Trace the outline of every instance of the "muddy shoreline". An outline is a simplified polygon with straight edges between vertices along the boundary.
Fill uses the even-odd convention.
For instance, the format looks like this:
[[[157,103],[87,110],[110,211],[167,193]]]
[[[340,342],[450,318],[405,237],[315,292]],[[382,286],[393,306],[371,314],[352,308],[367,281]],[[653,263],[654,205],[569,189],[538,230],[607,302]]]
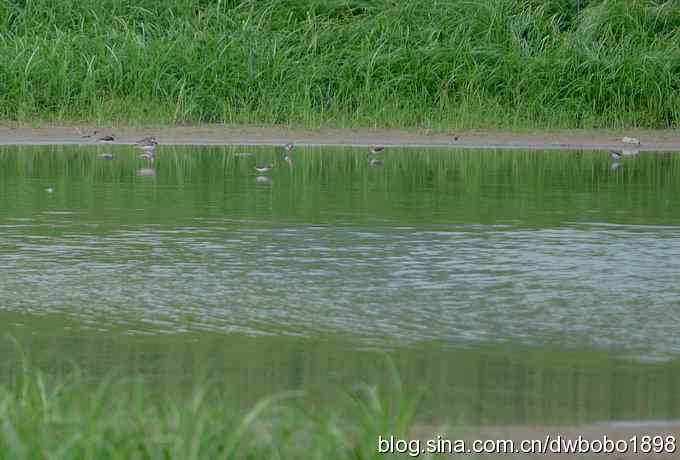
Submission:
[[[680,130],[639,131],[587,130],[501,132],[489,131],[460,131],[448,133],[436,133],[423,130],[415,131],[388,129],[330,129],[308,130],[279,127],[230,127],[219,125],[124,127],[106,128],[80,125],[76,126],[0,126],[0,145],[63,145],[96,144],[97,138],[106,135],[114,135],[116,140],[113,144],[130,144],[143,137],[155,135],[161,145],[242,145],[255,146],[278,145],[290,142],[303,146],[361,147],[376,145],[407,148],[514,149],[553,150],[601,150],[627,148],[633,147],[622,142],[623,137],[629,136],[640,140],[639,151],[680,151]]]

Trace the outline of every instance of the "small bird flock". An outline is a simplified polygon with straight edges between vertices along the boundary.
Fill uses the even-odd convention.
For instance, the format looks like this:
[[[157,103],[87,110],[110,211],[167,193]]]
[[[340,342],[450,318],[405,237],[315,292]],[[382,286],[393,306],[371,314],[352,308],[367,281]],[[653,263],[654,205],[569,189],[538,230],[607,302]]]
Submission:
[[[155,152],[158,142],[154,136],[150,136],[139,140],[133,145],[142,152],[138,156],[139,159],[144,160],[151,161],[155,160]],[[81,138],[91,138],[95,137],[98,142],[104,144],[110,144],[116,141],[115,135],[105,135],[100,137],[96,137],[98,132],[96,130],[89,134],[82,134]],[[115,156],[111,153],[106,152],[98,155],[98,158],[105,160],[114,160]]]
[[[611,170],[616,171],[622,167],[621,160],[625,157],[636,157],[640,152],[639,147],[641,143],[639,139],[632,137],[622,137],[621,142],[627,146],[617,150],[609,150],[612,159]],[[139,150],[138,159],[150,162],[155,160],[156,149],[159,143],[154,135],[139,140],[133,145]],[[369,167],[374,168],[383,167],[385,163],[382,156],[386,147],[380,146],[374,146],[369,149],[367,157]],[[271,178],[265,174],[272,172],[275,167],[275,163],[257,164],[254,168],[258,175],[256,179],[258,183],[271,183]],[[110,144],[116,141],[114,134],[103,135],[99,138],[96,130],[89,134],[81,134],[81,138],[95,138],[99,143]],[[293,167],[293,154],[294,146],[291,142],[283,145],[284,153],[283,160],[289,167]],[[151,167],[145,167],[137,171],[137,176],[155,176],[155,169]],[[99,160],[115,160],[114,154],[107,152],[98,155]],[[239,157],[253,157],[254,153],[248,152],[235,154]],[[56,190],[50,186],[44,190],[48,193],[52,193]],[[453,140],[458,140],[457,135]]]
[[[382,146],[375,146],[370,148],[368,155],[368,165],[371,167],[381,167],[384,165],[384,161],[379,156],[383,153],[385,148]],[[284,160],[289,166],[293,167],[293,157],[292,153],[295,146],[291,143],[288,143],[283,146],[284,150]],[[261,174],[265,174],[272,171],[275,166],[272,162],[265,164],[259,164],[254,167],[255,171]],[[237,156],[241,157],[248,156],[252,156],[252,154],[244,153],[238,153]]]
[[[138,159],[150,162],[153,162],[156,158],[156,149],[159,144],[155,136],[150,136],[139,140],[134,144],[135,148],[139,150]],[[369,166],[375,168],[384,166],[384,161],[381,157],[385,149],[383,146],[374,146],[370,148],[367,157]],[[91,134],[81,134],[81,138],[95,138],[99,143],[106,144],[110,144],[116,142],[116,137],[112,134],[98,136],[98,131],[94,130]],[[293,167],[293,156],[294,144],[290,143],[286,143],[283,147],[284,151],[283,160],[289,167]],[[264,164],[259,164],[254,167],[255,171],[261,175],[271,172],[275,167],[275,163],[268,163]],[[98,159],[111,161],[115,159],[114,153],[106,152],[98,155]],[[244,152],[235,154],[240,157],[251,157],[255,155],[249,152]]]
[[[611,169],[614,170],[621,168],[621,160],[625,157],[636,157],[640,152],[640,143],[639,139],[632,137],[622,137],[621,142],[627,146],[618,150],[610,150],[612,161]],[[150,162],[155,160],[155,155],[158,142],[155,136],[150,136],[139,140],[134,144],[135,148],[139,150],[138,159]],[[385,149],[383,146],[372,146],[367,155],[368,166],[372,168],[378,168],[383,167],[385,163],[382,157]],[[82,134],[81,138],[96,138],[97,141],[104,144],[109,144],[115,142],[115,136],[110,134],[98,137],[98,131],[94,131],[90,134]],[[283,160],[289,167],[293,167],[293,156],[294,144],[288,143],[283,146],[284,151]],[[275,163],[267,163],[265,164],[259,164],[254,167],[255,171],[260,175],[257,179],[263,179],[263,175],[271,172],[275,167]],[[103,160],[114,160],[115,156],[111,153],[100,153],[97,157]],[[235,154],[236,156],[243,157],[250,157],[255,155],[249,152]],[[55,189],[51,188],[47,190],[51,194]]]

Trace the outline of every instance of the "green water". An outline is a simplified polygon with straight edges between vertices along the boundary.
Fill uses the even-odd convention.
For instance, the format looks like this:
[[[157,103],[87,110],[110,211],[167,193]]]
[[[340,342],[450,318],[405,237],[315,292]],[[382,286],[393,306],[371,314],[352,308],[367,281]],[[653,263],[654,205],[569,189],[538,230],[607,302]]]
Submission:
[[[50,370],[76,364],[96,372],[144,373],[157,381],[158,392],[186,387],[201,375],[219,379],[245,405],[283,389],[304,388],[315,402],[332,404],[339,390],[360,382],[383,383],[389,379],[384,363],[387,355],[397,364],[407,390],[424,390],[421,418],[469,423],[564,423],[597,420],[680,418],[680,154],[647,154],[624,159],[616,170],[607,154],[594,152],[536,152],[387,150],[382,168],[369,167],[365,151],[298,149],[290,166],[277,148],[160,148],[154,165],[137,159],[131,147],[0,147],[0,333],[15,337],[33,362]],[[17,347],[4,338],[0,348],[0,371],[5,377],[16,372]],[[277,165],[267,176],[258,176],[253,166],[271,162]],[[114,161],[98,160],[97,153],[114,152]]]

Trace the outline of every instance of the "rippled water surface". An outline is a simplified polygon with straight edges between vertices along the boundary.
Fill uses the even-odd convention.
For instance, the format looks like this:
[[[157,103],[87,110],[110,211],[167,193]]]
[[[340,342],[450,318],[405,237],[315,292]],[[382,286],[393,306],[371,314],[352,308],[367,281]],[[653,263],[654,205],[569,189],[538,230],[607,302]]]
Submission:
[[[617,392],[639,394],[641,384],[665,388],[664,400],[646,408],[619,408],[627,417],[668,417],[680,415],[680,404],[672,388],[680,389],[680,154],[642,154],[613,171],[606,153],[466,152],[387,150],[383,167],[370,167],[364,151],[298,149],[290,166],[275,148],[160,149],[154,165],[138,160],[131,147],[115,147],[113,162],[97,159],[98,147],[53,148],[5,148],[0,151],[0,326],[45,359],[52,355],[96,365],[128,366],[132,361],[156,372],[184,373],[173,357],[184,355],[187,363],[220,368],[245,388],[258,375],[280,368],[278,377],[263,377],[262,392],[320,382],[362,380],[383,350],[398,357],[408,381],[427,376],[425,383],[441,396],[450,391],[472,394],[484,375],[500,398],[521,399],[536,376],[556,383],[559,389],[610,389],[618,375],[631,379]],[[566,412],[530,414],[498,411],[502,420],[549,419],[567,414],[574,419],[587,401],[577,394]],[[258,176],[252,166],[266,161],[277,165],[267,176]],[[617,417],[610,407],[585,418]],[[455,368],[478,377],[468,381]]]

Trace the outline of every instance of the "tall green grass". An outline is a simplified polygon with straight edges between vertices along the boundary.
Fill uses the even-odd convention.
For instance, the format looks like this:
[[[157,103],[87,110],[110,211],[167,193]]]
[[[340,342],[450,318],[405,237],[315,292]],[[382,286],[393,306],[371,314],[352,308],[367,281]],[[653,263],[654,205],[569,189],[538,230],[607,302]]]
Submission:
[[[224,387],[217,382],[195,386],[189,395],[173,396],[160,394],[141,377],[126,378],[111,376],[95,379],[79,371],[60,377],[25,368],[10,383],[0,384],[0,459],[182,459],[279,459],[283,458],[328,459],[377,459],[377,435],[405,436],[413,419],[417,400],[403,395],[396,373],[392,386],[384,391],[363,385],[339,397],[337,408],[321,412],[305,404],[301,393],[289,392],[265,398],[246,411],[237,409],[238,401],[228,396]]]
[[[680,121],[680,1],[630,0],[443,0],[275,0],[271,1],[201,0],[0,0],[0,118],[8,120],[53,120],[113,122],[204,122],[289,124],[309,126],[478,127],[675,127]]]

